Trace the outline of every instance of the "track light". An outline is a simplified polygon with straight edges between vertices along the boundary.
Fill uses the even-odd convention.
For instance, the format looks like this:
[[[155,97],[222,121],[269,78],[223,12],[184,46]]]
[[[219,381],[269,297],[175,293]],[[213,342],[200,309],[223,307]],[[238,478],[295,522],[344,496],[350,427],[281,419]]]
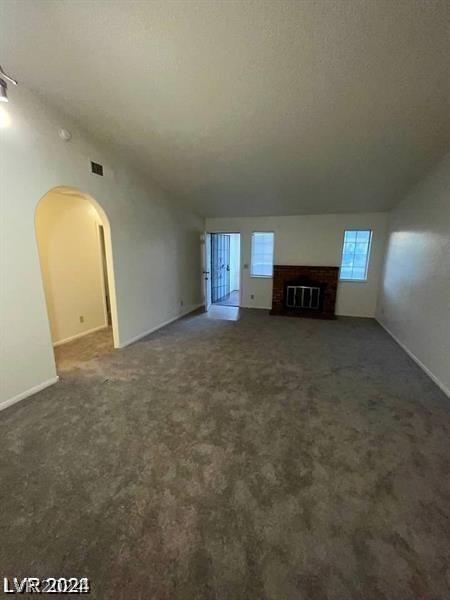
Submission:
[[[8,102],[7,89],[7,81],[13,84],[13,85],[17,85],[17,81],[12,78],[6,74],[1,66],[0,67],[0,101],[3,102]]]

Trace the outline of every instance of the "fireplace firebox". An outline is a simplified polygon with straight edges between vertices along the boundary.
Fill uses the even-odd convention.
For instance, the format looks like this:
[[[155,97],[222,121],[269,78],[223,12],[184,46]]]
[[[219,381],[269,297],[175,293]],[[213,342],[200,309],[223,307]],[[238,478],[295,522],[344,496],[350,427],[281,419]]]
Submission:
[[[287,308],[300,308],[318,310],[320,306],[321,288],[317,286],[293,285],[286,286],[285,303]]]
[[[274,269],[272,306],[271,315],[281,315],[330,319],[335,317],[335,306],[339,268],[332,267],[299,266],[285,265],[276,265]]]

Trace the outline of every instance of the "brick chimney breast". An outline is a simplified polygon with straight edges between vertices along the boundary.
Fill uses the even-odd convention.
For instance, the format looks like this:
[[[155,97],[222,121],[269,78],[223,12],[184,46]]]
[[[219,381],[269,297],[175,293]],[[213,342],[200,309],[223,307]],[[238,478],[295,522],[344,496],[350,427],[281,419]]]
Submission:
[[[272,315],[280,315],[331,319],[335,318],[335,308],[339,271],[339,267],[331,266],[309,266],[275,265],[273,276]]]

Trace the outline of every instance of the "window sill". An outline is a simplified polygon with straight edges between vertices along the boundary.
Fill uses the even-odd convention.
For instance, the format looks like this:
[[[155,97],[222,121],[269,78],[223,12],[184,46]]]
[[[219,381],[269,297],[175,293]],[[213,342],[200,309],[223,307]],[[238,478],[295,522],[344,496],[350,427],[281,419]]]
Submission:
[[[251,278],[268,279],[272,279],[273,277],[273,275],[250,275]]]
[[[353,279],[339,278],[339,281],[346,282],[363,283],[367,283],[368,279],[367,278],[363,279]]]

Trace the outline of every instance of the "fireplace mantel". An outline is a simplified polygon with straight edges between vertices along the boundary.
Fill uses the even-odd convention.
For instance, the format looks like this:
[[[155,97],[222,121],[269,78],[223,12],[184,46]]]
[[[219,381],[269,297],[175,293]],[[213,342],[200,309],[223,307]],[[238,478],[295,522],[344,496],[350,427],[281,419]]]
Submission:
[[[331,319],[335,318],[335,308],[339,271],[339,267],[333,266],[308,266],[286,265],[275,265],[273,277],[272,315],[279,315]],[[311,304],[311,308],[287,306],[287,288],[297,287],[300,293],[300,288],[319,288],[320,292],[315,291],[313,300],[302,304]],[[292,304],[292,289],[290,289],[290,304]],[[304,298],[309,299],[307,290]],[[319,301],[316,295],[320,293]]]

